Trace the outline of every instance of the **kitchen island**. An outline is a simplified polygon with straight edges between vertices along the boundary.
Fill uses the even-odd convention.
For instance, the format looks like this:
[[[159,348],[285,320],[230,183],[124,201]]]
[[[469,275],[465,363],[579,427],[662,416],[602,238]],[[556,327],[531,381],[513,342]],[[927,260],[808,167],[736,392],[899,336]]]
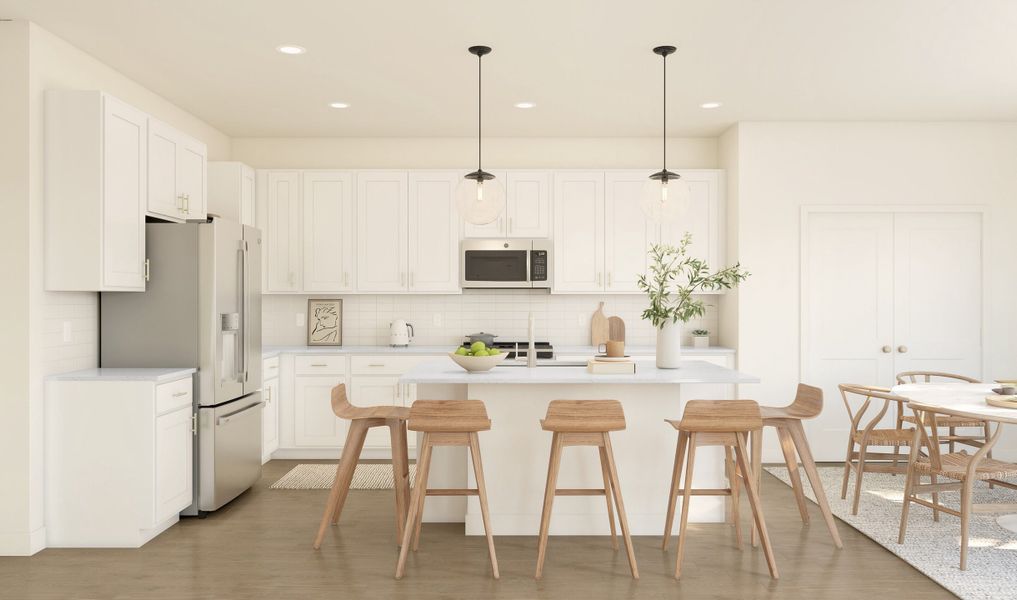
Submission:
[[[691,399],[734,399],[736,384],[758,383],[759,379],[716,364],[694,360],[683,361],[679,369],[656,369],[652,360],[638,361],[635,375],[595,375],[587,373],[585,366],[563,366],[551,360],[532,369],[514,364],[501,366],[484,373],[467,373],[446,357],[419,364],[400,378],[400,383],[417,385],[417,399],[475,399],[484,401],[492,423],[492,430],[480,434],[493,532],[497,535],[537,535],[550,453],[551,434],[539,428],[549,402],[556,399],[615,399],[624,405],[627,429],[610,434],[632,535],[658,535],[662,534],[678,433],[663,420],[680,418],[685,402]],[[609,526],[604,498],[596,496],[563,496],[555,499],[551,535],[608,535]],[[477,498],[431,497],[426,500],[424,522],[465,522],[466,535],[484,535]],[[604,487],[597,449],[578,447],[565,450],[558,482],[558,488]],[[464,448],[440,448],[434,453],[428,487],[475,487],[472,472]],[[720,448],[703,448],[698,451],[694,479],[696,487],[725,488]],[[690,506],[690,522],[722,522],[725,514],[723,497],[700,497]]]

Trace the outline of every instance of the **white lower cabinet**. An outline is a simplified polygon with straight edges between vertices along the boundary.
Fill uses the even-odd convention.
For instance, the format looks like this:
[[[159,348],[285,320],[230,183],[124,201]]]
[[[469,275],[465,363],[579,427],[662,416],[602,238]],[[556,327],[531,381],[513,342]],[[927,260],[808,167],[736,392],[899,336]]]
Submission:
[[[180,511],[191,504],[193,497],[193,446],[194,440],[193,383],[190,375],[170,381],[143,378],[123,379],[122,372],[108,377],[100,369],[54,377],[46,382],[45,419],[46,544],[50,547],[139,547],[178,521]]]
[[[279,448],[279,379],[276,377],[263,381],[263,398],[266,402],[263,412],[262,461],[264,463],[271,459],[272,453]]]
[[[310,376],[303,375],[295,377],[294,388],[294,442],[296,447],[338,447],[342,445],[348,428],[348,421],[336,418],[331,407],[331,390],[337,385],[346,382],[344,377],[332,375]]]

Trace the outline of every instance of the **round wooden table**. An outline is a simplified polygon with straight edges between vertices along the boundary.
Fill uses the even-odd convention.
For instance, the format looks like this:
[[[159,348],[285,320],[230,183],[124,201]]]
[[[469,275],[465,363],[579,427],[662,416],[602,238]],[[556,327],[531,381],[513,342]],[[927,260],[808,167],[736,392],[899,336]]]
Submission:
[[[942,414],[965,417],[1002,424],[1017,424],[1017,409],[995,407],[986,403],[985,397],[994,394],[991,388],[998,388],[1001,384],[993,383],[916,383],[896,385],[892,389],[892,393],[907,398],[910,405]],[[1005,529],[1017,533],[1017,513],[998,517],[997,523]]]

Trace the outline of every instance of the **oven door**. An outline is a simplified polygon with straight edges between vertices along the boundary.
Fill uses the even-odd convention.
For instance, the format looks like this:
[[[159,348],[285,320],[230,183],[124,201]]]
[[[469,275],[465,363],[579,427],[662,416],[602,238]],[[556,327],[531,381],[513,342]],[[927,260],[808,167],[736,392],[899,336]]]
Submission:
[[[532,246],[532,240],[490,239],[492,240],[464,240],[461,244],[460,275],[462,288],[532,288],[530,277],[530,257]]]

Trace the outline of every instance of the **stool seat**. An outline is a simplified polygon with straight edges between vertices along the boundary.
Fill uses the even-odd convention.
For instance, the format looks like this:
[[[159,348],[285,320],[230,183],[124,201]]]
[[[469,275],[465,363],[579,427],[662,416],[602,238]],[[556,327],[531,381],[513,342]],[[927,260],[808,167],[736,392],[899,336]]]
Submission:
[[[616,400],[554,400],[549,403],[545,419],[541,420],[541,428],[546,431],[565,433],[599,433],[624,430],[626,425],[622,404]]]
[[[484,403],[477,400],[416,400],[409,410],[407,429],[413,431],[439,433],[464,433],[486,431],[491,428],[491,422],[488,417]]]
[[[781,407],[760,406],[760,410],[761,416],[764,421],[768,419],[811,419],[816,415],[805,411],[797,410],[793,405]]]
[[[692,400],[687,403],[682,417],[680,421],[668,421],[675,428],[686,432],[707,433],[726,433],[754,431],[762,428],[762,421],[759,405],[753,400]]]

